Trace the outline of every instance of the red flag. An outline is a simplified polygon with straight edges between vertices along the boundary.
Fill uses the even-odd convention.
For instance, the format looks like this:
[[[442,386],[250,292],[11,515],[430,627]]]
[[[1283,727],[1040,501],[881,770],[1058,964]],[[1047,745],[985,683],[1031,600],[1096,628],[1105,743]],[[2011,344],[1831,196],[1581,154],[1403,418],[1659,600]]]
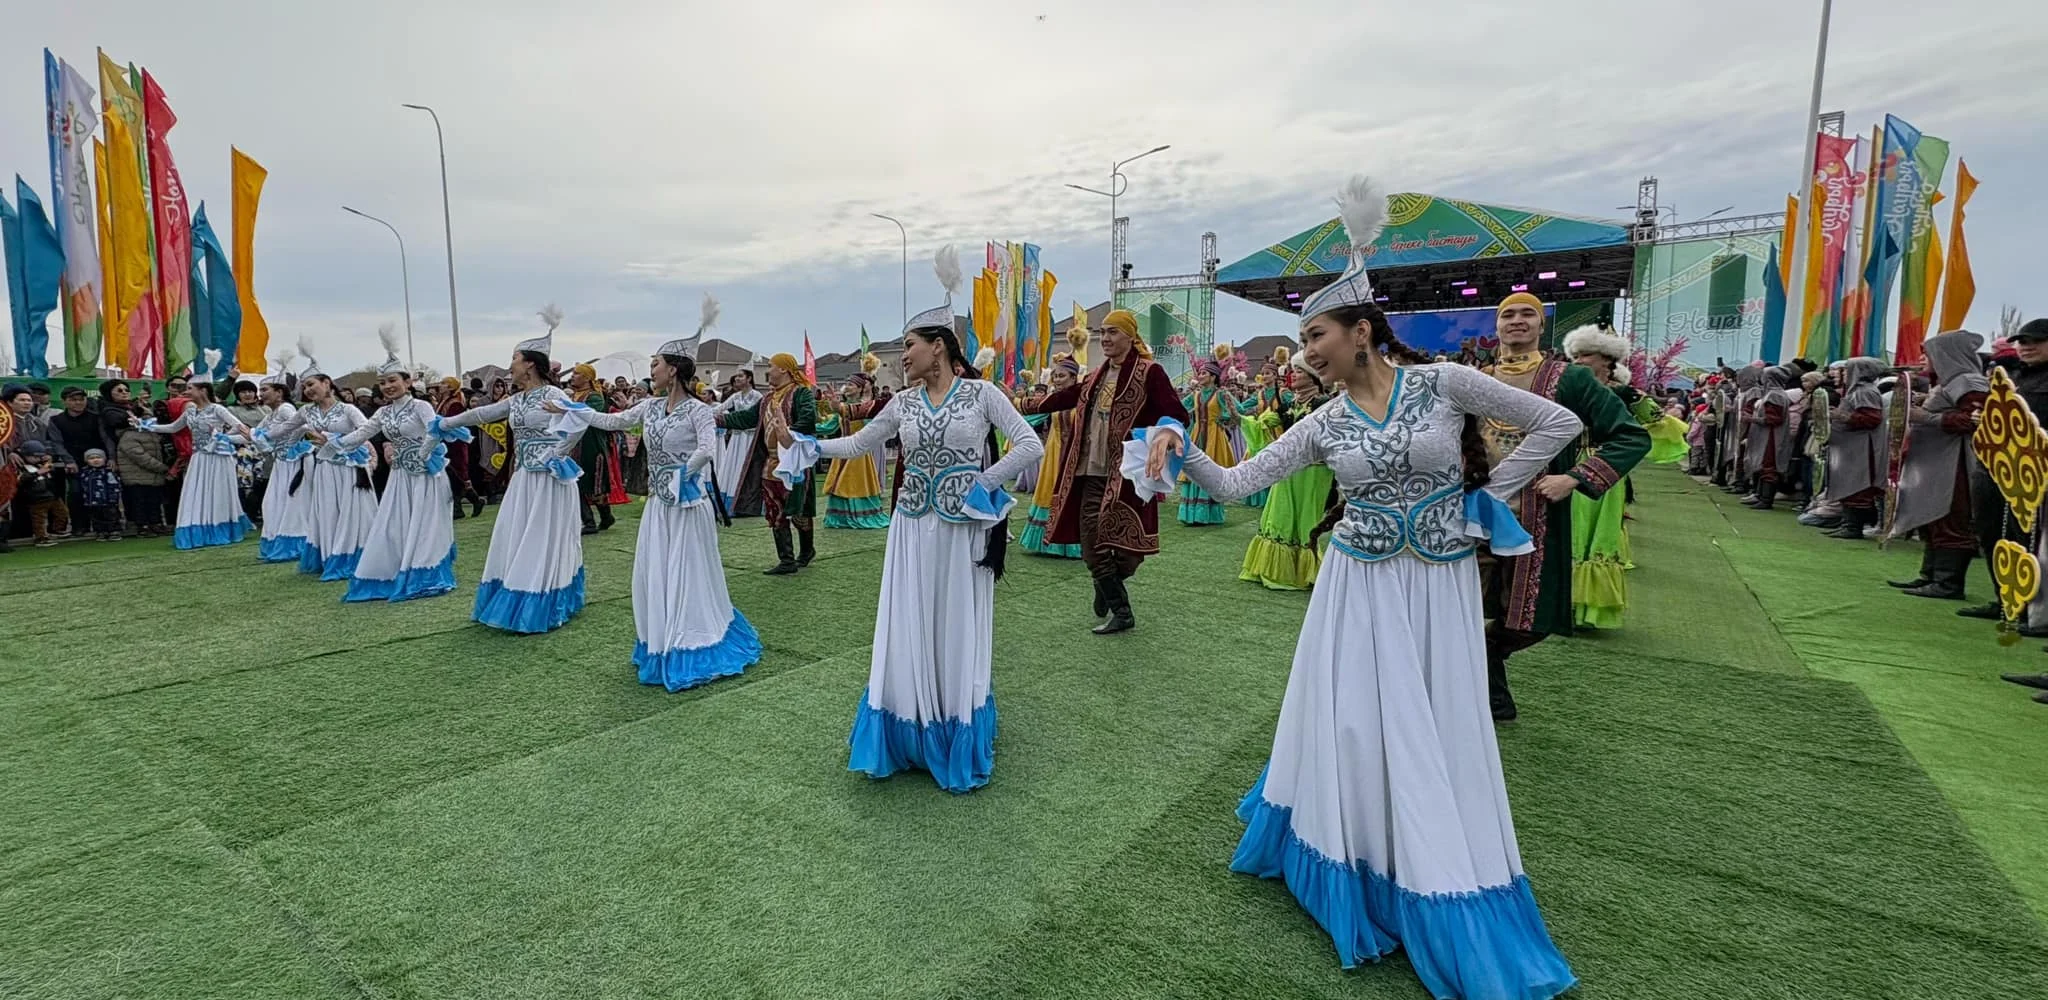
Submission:
[[[803,366],[806,380],[815,386],[817,381],[815,356],[806,331],[804,338]]]
[[[182,184],[167,143],[168,133],[177,121],[155,79],[146,72],[142,75],[146,136],[157,247],[157,303],[160,322],[151,331],[146,351],[159,378],[184,369],[196,356],[189,315],[189,277],[191,269],[191,225]]]

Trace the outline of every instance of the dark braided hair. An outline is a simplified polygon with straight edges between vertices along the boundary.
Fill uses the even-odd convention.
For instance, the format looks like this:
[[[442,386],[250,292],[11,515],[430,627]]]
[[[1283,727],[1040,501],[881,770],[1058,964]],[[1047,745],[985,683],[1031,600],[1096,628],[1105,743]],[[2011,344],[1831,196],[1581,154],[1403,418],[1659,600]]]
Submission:
[[[538,379],[544,384],[552,386],[559,386],[559,381],[553,371],[549,356],[543,352],[528,350],[522,350],[517,352],[520,356],[534,366]]]
[[[984,376],[965,355],[955,331],[949,326],[937,327],[921,327],[908,332],[924,342],[938,344],[946,357],[942,363],[949,365],[959,379],[982,380]],[[1004,575],[1009,537],[1007,517],[988,528],[985,554],[975,565],[990,570],[996,580],[1000,580]],[[1001,451],[993,426],[985,438],[986,461],[992,463]]]
[[[1431,358],[1399,340],[1384,312],[1375,302],[1333,309],[1329,314],[1335,322],[1348,329],[1363,321],[1370,326],[1369,343],[1394,364],[1408,366],[1430,364]],[[1464,419],[1460,437],[1463,469],[1463,488],[1468,491],[1482,488],[1491,477],[1491,456],[1480,430],[1479,418],[1468,414]],[[1356,362],[1363,366],[1368,360],[1362,353]]]

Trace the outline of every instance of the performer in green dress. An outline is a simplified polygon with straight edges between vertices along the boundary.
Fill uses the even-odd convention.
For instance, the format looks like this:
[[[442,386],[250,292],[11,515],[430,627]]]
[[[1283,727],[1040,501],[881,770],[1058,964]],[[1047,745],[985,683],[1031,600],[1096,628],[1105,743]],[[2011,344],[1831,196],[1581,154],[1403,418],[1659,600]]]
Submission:
[[[1507,684],[1506,660],[1551,634],[1569,634],[1573,629],[1572,590],[1572,506],[1567,501],[1576,491],[1596,500],[1618,485],[1648,452],[1651,438],[1622,402],[1587,369],[1540,350],[1545,305],[1530,293],[1518,292],[1503,300],[1497,311],[1498,361],[1486,370],[1497,379],[1563,405],[1577,415],[1584,427],[1581,449],[1568,449],[1552,461],[1548,472],[1518,494],[1512,505],[1533,542],[1534,552],[1506,558],[1490,557],[1483,574],[1488,618],[1487,645],[1491,709],[1497,722],[1515,719],[1518,712]],[[1490,420],[1483,429],[1490,448],[1497,456],[1507,454],[1525,435],[1521,428]]]
[[[1573,539],[1573,556],[1571,586],[1573,622],[1576,626],[1599,629],[1619,629],[1627,601],[1626,570],[1633,568],[1626,521],[1626,476],[1622,488],[1610,489],[1597,499],[1575,491],[1570,498]],[[1562,350],[1577,365],[1587,369],[1625,404],[1632,419],[1642,422],[1636,405],[1648,400],[1630,385],[1631,373],[1622,362],[1628,352],[1628,342],[1614,333],[1586,325],[1565,336]]]
[[[1310,590],[1322,563],[1314,532],[1325,514],[1335,477],[1327,465],[1315,464],[1304,468],[1271,487],[1258,532],[1248,548],[1240,570],[1240,580],[1257,582],[1273,590]],[[1282,403],[1257,418],[1268,423],[1271,438],[1277,440],[1286,430],[1332,397],[1305,364],[1289,364],[1285,347],[1275,354],[1285,372],[1286,388],[1279,388],[1283,378],[1274,379]]]

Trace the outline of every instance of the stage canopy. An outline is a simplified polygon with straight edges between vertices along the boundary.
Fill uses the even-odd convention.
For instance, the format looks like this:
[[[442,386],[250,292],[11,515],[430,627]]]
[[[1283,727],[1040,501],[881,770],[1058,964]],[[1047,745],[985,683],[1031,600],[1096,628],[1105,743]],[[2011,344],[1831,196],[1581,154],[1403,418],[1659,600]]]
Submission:
[[[1627,223],[1449,199],[1423,194],[1391,194],[1387,226],[1367,252],[1374,287],[1388,313],[1491,306],[1521,286],[1550,302],[1579,299],[1611,299],[1630,287],[1634,252]],[[1338,219],[1334,218],[1219,269],[1217,289],[1253,302],[1295,312],[1304,297],[1342,274],[1351,249]]]

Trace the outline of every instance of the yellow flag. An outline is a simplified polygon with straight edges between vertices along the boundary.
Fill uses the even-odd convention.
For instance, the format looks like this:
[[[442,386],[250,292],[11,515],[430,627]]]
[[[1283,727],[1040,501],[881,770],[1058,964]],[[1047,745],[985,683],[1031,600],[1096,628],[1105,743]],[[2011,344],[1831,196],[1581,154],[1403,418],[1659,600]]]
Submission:
[[[137,342],[131,335],[134,323],[150,324],[151,314],[136,315],[146,304],[153,310],[149,215],[134,137],[120,114],[107,114],[108,196],[114,239],[112,251],[116,312],[111,314],[112,324],[124,349],[109,359],[132,373],[142,370],[144,360],[136,353],[147,344]]]
[[[1089,330],[1089,325],[1087,311],[1079,302],[1073,302],[1073,328],[1085,331]],[[1075,359],[1085,373],[1088,367],[1086,343],[1074,350]]]
[[[242,314],[242,323],[235,364],[242,372],[265,372],[269,367],[265,356],[269,331],[255,296],[254,284],[253,247],[258,206],[267,171],[244,153],[231,147],[232,171],[232,218],[233,222],[231,264]]]
[[[1787,198],[1786,220],[1784,230],[1787,241],[1786,252],[1781,253],[1779,259],[1781,286],[1789,292],[1793,289],[1791,273],[1794,254],[1789,242],[1798,222],[1798,196],[1792,195]]]
[[[1049,271],[1044,271],[1041,276],[1038,315],[1033,319],[1036,330],[1037,356],[1031,366],[1042,370],[1049,366],[1051,356],[1052,322],[1051,298],[1057,283],[1056,275]]]
[[[1933,312],[1932,304],[1937,301],[1944,270],[1944,257],[1938,225],[1932,224],[1932,209],[1945,198],[1939,191],[1934,191],[1929,202],[1929,243],[1927,258],[1925,291],[1929,312]],[[1946,331],[1941,329],[1926,331],[1930,335]]]
[[[1968,170],[1966,163],[1959,161],[1956,202],[1952,211],[1947,267],[1948,284],[1941,301],[1939,331],[1961,329],[1974,300],[1975,285],[1964,232],[1965,207],[1979,183]]]
[[[127,335],[125,327],[118,319],[113,249],[114,245],[108,189],[107,150],[103,141],[96,137],[92,142],[94,167],[96,181],[94,195],[98,244],[102,250],[100,257],[101,278],[103,355],[111,366],[126,365]]]

